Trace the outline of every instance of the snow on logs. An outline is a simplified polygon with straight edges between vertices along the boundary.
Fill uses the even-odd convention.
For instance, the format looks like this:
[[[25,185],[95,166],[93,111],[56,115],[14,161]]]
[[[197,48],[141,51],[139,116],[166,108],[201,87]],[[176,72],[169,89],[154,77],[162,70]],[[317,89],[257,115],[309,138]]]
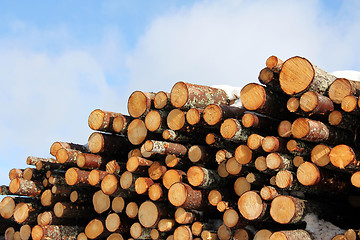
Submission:
[[[85,145],[68,142],[55,142],[50,146],[50,158],[28,157],[26,163],[31,167],[24,169],[13,169],[9,171],[10,186],[0,186],[0,195],[6,195],[0,202],[0,231],[8,239],[129,239],[221,239],[283,239],[287,240],[314,239],[357,239],[360,222],[357,217],[359,213],[360,161],[358,137],[360,83],[353,80],[335,77],[316,66],[305,58],[296,56],[284,61],[273,55],[266,60],[266,67],[259,72],[259,83],[249,83],[241,89],[224,85],[206,86],[183,82],[176,83],[170,91],[144,92],[138,90],[131,94],[127,103],[129,115],[100,109],[91,112],[87,123],[93,131]],[[315,213],[325,226],[315,226],[311,218]]]

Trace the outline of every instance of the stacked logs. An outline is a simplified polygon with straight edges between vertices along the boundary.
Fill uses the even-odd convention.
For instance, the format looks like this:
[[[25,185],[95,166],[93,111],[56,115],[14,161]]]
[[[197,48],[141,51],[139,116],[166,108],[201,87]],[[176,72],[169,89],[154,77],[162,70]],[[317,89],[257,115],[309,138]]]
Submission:
[[[354,240],[358,238],[359,221],[357,216],[359,212],[360,158],[356,136],[360,110],[360,83],[332,76],[301,57],[293,57],[284,62],[273,55],[266,62],[266,68],[260,71],[259,78],[261,84],[249,83],[236,94],[217,88],[181,82],[175,84],[170,93],[162,91],[156,93],[136,91],[128,99],[128,115],[96,109],[89,115],[88,126],[95,131],[90,136],[86,145],[63,142],[56,142],[51,145],[49,158],[29,157],[26,161],[31,167],[24,169],[12,169],[9,173],[10,185],[0,187],[0,193],[7,196],[0,203],[0,231],[4,233],[6,239],[153,239],[224,239],[283,239],[287,240],[308,239],[327,239],[310,230],[306,217],[312,214],[343,229],[333,234],[332,239]]]

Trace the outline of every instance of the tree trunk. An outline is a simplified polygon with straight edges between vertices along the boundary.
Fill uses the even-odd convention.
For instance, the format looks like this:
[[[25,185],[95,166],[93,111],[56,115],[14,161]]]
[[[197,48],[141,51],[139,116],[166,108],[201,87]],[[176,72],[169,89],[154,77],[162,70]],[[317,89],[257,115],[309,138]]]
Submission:
[[[337,104],[340,104],[345,97],[351,95],[357,96],[357,98],[360,94],[360,84],[358,81],[354,81],[343,78],[338,78],[330,85],[329,90],[329,96],[332,101]]]
[[[227,119],[221,124],[220,131],[222,137],[231,141],[238,142],[246,142],[251,133],[250,132],[248,129],[243,128],[239,121],[237,119],[229,118],[231,119]]]
[[[127,139],[123,136],[106,134],[104,133],[95,132],[90,135],[88,142],[89,148],[92,154],[102,153],[106,155],[108,154],[108,155],[112,154],[113,155],[122,154],[130,149],[131,149],[131,145]]]
[[[65,176],[66,183],[71,186],[78,185],[82,186],[86,186],[90,185],[88,181],[88,177],[90,173],[90,171],[81,170],[77,168],[71,168],[67,170]]]
[[[31,235],[33,240],[43,240],[47,239],[58,240],[66,239],[71,240],[75,240],[77,239],[77,235],[83,230],[83,228],[78,226],[70,226],[54,225],[50,225],[44,226],[36,225],[32,230],[32,231]]]
[[[269,57],[266,61],[266,66],[270,69],[275,72],[280,72],[282,68],[284,62],[280,59],[277,57],[273,55]]]
[[[155,97],[155,93],[151,92],[147,92],[135,91],[130,96],[128,100],[128,105],[127,105],[130,116],[134,118],[139,118],[146,115],[150,110],[153,106],[153,102]]]
[[[76,163],[79,168],[90,169],[88,170],[97,169],[103,169],[108,161],[109,160],[107,160],[103,158],[99,155],[87,153],[81,153],[76,156]]]
[[[128,129],[128,127],[130,123],[133,119],[132,117],[125,115],[121,114],[116,117],[115,117],[113,121],[112,126],[114,132],[119,134],[123,134],[125,135]]]
[[[56,156],[57,151],[62,148],[69,149],[77,150],[83,152],[89,152],[88,146],[79,144],[64,142],[54,142],[51,146],[50,150],[50,154],[54,156]]]
[[[40,195],[43,188],[44,187],[32,181],[30,181],[20,178],[15,178],[10,182],[9,187],[10,192],[15,195],[19,195],[28,196],[32,197]]]
[[[195,190],[185,183],[178,182],[171,185],[171,186],[168,193],[168,198],[171,204],[177,207],[181,207],[187,209],[192,209],[199,210],[203,209],[208,206],[206,199],[207,194],[199,190]]]
[[[312,115],[326,115],[330,113],[330,112],[334,110],[334,105],[332,101],[327,97],[311,91],[308,91],[303,94],[300,98],[300,107],[303,111]]]
[[[225,119],[229,118],[233,118],[238,119],[244,115],[246,109],[233,106],[222,105],[216,104],[211,104],[205,107],[203,114],[203,118],[206,123],[211,126],[219,126]]]
[[[162,91],[158,91],[160,92],[157,92],[154,98],[154,106],[155,108],[160,110],[161,109],[168,109],[172,107],[171,104],[170,97],[170,93]]]
[[[96,131],[110,132],[114,132],[113,127],[113,122],[115,118],[121,115],[120,113],[111,112],[109,111],[105,111],[100,109],[96,109],[90,113],[88,120],[88,124],[90,128]]]
[[[168,112],[159,110],[152,110],[147,113],[144,121],[145,123],[146,128],[151,132],[153,132],[162,133],[166,128],[167,130],[167,118]]]
[[[187,148],[183,145],[177,143],[167,142],[152,140],[147,140],[145,143],[145,148],[147,151],[159,154],[174,154],[178,156],[185,156],[187,152]]]

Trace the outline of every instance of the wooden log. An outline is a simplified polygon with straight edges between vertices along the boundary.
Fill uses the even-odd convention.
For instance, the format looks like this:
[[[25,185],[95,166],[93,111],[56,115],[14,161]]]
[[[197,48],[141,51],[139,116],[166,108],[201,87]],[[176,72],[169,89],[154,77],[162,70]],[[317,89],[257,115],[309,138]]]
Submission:
[[[14,168],[10,170],[9,173],[9,177],[10,181],[16,178],[22,178],[23,174],[23,169],[18,169]]]
[[[231,141],[238,142],[246,142],[251,133],[248,129],[242,127],[240,123],[237,119],[229,118],[224,121],[221,125],[220,129],[220,133],[222,137]]]
[[[48,179],[48,183],[52,185],[66,185],[65,174],[67,172],[50,172],[51,175],[46,179]]]
[[[258,134],[254,133],[250,135],[247,140],[247,146],[252,150],[262,152],[262,142],[264,138],[264,137]]]
[[[61,149],[58,150],[56,154],[56,159],[59,163],[74,166],[76,166],[76,159],[77,155],[81,153],[81,152],[77,150],[61,148]]]
[[[186,133],[178,131],[175,131],[170,129],[166,129],[162,132],[162,136],[165,141],[175,142],[180,143],[185,143],[194,142],[194,138],[193,140],[192,137]],[[199,142],[199,140],[196,141]]]
[[[256,169],[260,172],[268,172],[269,170],[266,164],[266,158],[264,156],[260,156],[256,158],[254,164]]]
[[[231,208],[230,208],[226,210],[225,211],[223,215],[223,220],[224,226],[225,224],[228,228],[232,228],[235,229],[243,227],[246,225],[242,219],[240,221],[240,217],[239,214],[235,209]]]
[[[143,194],[147,194],[148,190],[150,187],[150,186],[154,184],[154,182],[151,178],[145,177],[140,177],[136,179],[135,184],[135,189],[136,193],[140,195]]]
[[[35,225],[31,232],[31,236],[33,240],[46,240],[44,239],[60,240],[64,239],[73,240],[77,239],[77,235],[83,230],[82,227],[76,226],[71,226],[53,225],[49,225],[45,226]]]
[[[137,203],[133,202],[129,202],[131,203],[128,203],[126,207],[125,212],[128,217],[132,219],[136,218],[138,215],[138,207]]]
[[[95,132],[90,135],[88,142],[89,150],[94,154],[100,153],[107,154],[111,154],[115,155],[118,154],[122,154],[126,151],[131,148],[131,145],[127,139],[123,136],[106,134],[104,133]]]
[[[167,234],[163,232],[161,232],[157,229],[153,228],[152,230],[151,228],[150,235],[151,239],[154,240],[165,239],[163,238],[167,237],[168,234]]]
[[[297,113],[295,114],[303,115],[303,113],[300,108],[300,99],[296,97],[292,97],[288,99],[287,104],[287,110],[292,113]]]
[[[21,240],[26,240],[30,239],[31,234],[31,230],[32,230],[31,226],[27,224],[23,225],[20,228],[19,233],[20,231],[20,236]]]
[[[215,159],[218,164],[220,164],[225,161],[233,157],[234,156],[234,152],[226,150],[227,149],[221,149],[217,151],[215,155]]]
[[[312,115],[326,115],[330,113],[330,112],[334,110],[334,105],[330,98],[312,91],[308,91],[303,94],[300,98],[300,107],[303,111]]]
[[[8,227],[5,232],[4,235],[4,236],[6,240],[8,239],[12,239],[14,238],[15,230],[13,227]]]
[[[245,219],[250,220],[260,220],[267,216],[265,216],[265,212],[267,208],[267,204],[264,203],[261,198],[259,194],[254,191],[248,191],[240,196],[240,197],[237,204],[238,204],[238,208],[241,214]]]
[[[37,183],[20,178],[15,178],[10,182],[9,187],[10,192],[15,195],[19,195],[28,196],[32,197],[40,195],[43,188],[43,186]]]
[[[284,153],[287,151],[286,146],[286,140],[278,137],[272,136],[266,136],[262,141],[262,147],[265,152],[270,153],[276,152],[280,153]]]
[[[60,149],[62,148],[69,149],[77,150],[83,152],[89,152],[89,148],[85,145],[78,144],[66,142],[55,142],[51,145],[50,149],[50,153],[52,156],[56,156],[56,152]]]
[[[244,112],[245,114],[245,109],[240,107],[223,105],[217,104],[211,104],[205,107],[203,114],[203,118],[206,123],[211,126],[219,126],[225,119],[229,118],[233,118],[238,119],[243,116]]]
[[[183,207],[181,208],[200,210],[205,208],[208,204],[206,200],[206,198],[207,194],[199,190],[192,189],[189,185],[188,185],[184,183],[179,182],[172,184],[169,190],[168,195],[169,202],[173,205],[177,207]]]
[[[57,202],[54,206],[53,210],[56,217],[61,218],[69,218],[73,219],[84,218],[90,218],[96,213],[88,206],[84,205],[80,205],[72,203],[64,202]]]
[[[338,145],[331,149],[330,154],[329,152],[329,157],[332,164],[334,166],[341,169],[347,168],[348,169],[358,169],[358,168],[360,164],[357,159],[358,159],[357,155],[356,154],[352,148],[344,144],[340,144],[342,145]]]
[[[90,192],[87,190],[84,191],[80,190],[75,190],[71,192],[70,195],[69,200],[70,198],[70,202],[80,204],[86,204],[90,202],[91,200],[92,199],[88,196],[90,195],[91,197],[92,192]]]
[[[51,188],[51,192],[54,194],[57,194],[67,196],[71,193],[72,189],[67,185],[55,185]]]
[[[204,120],[203,115],[204,109],[198,108],[190,108],[186,113],[186,122],[192,126],[202,127],[206,126],[206,122]]]
[[[36,181],[38,182],[44,179],[45,175],[43,171],[38,171],[37,169],[33,168],[25,168],[23,172],[22,177],[27,180]]]
[[[32,224],[36,222],[37,215],[38,213],[41,209],[40,205],[36,202],[34,201],[30,201],[32,202],[21,202],[17,204],[14,210],[14,221],[20,224]]]
[[[140,205],[138,215],[140,224],[145,227],[148,228],[152,228],[156,226],[160,220],[161,219],[169,215],[171,211],[170,209],[166,207],[166,205],[161,204],[152,202],[150,201],[145,201]]]
[[[78,153],[76,157],[76,163],[79,168],[88,169],[103,169],[106,164],[108,161],[109,160],[105,159],[99,155],[87,153]]]
[[[257,154],[250,149],[247,145],[239,145],[235,150],[235,155],[234,153],[235,160],[239,162],[239,163],[243,165],[245,164],[249,164],[253,162],[257,156]]]
[[[167,125],[169,129],[176,131],[188,131],[191,129],[195,129],[193,126],[189,125],[186,121],[186,117],[185,112],[179,109],[174,109],[170,111],[167,117]]]
[[[217,173],[217,172],[211,169],[207,169],[203,167],[197,166],[193,166],[188,169],[187,174],[187,179],[191,186],[202,188],[204,189],[208,189],[217,188],[222,186],[226,184],[226,183],[227,182],[220,178],[220,177]]]
[[[126,115],[120,114],[114,118],[112,124],[113,132],[120,134],[126,134],[127,131],[130,123],[133,119],[132,117]]]
[[[77,239],[78,240],[88,240],[88,239],[85,233],[83,232],[82,232],[78,234]]]
[[[193,235],[191,231],[191,228],[187,225],[183,225],[178,227],[177,227],[174,232],[174,239],[188,240],[192,240],[193,239]]]
[[[165,189],[163,187],[160,183],[155,183],[149,187],[148,191],[148,195],[150,199],[150,200],[154,201],[158,201],[167,200],[166,195]]]
[[[351,95],[344,97],[341,103],[341,109],[344,111],[349,113],[353,115],[359,116],[360,112],[360,108],[358,102],[359,102],[358,98],[352,95]]]
[[[27,156],[26,164],[29,165],[33,165],[35,166],[39,161],[42,162],[48,162],[57,163],[56,159],[52,158],[44,158],[29,156],[28,158]]]
[[[281,137],[286,138],[291,137],[292,133],[291,131],[292,123],[290,121],[284,120],[285,121],[281,121],[278,127],[278,135]]]
[[[170,97],[170,93],[162,91],[160,91],[156,93],[154,99],[154,107],[157,109],[168,109],[172,107],[171,104]]]
[[[280,195],[278,196],[272,200],[270,210],[270,214],[273,220],[279,223],[284,224],[295,223],[299,222],[303,218],[305,211],[305,201],[291,196],[286,196]]]
[[[258,186],[264,186],[269,180],[269,178],[265,175],[261,173],[256,172],[254,171],[255,172],[250,172],[246,175],[246,179],[251,185]]]
[[[122,197],[114,197],[111,202],[111,207],[112,211],[114,211],[116,213],[122,213],[125,208],[125,199]]]
[[[270,133],[276,133],[277,131],[276,127],[274,126],[278,126],[279,122],[278,120],[273,118],[267,117],[266,116],[250,112],[248,112],[243,115],[241,121],[244,127],[249,128],[256,130],[259,130],[264,131]]]
[[[56,195],[52,193],[50,189],[47,189],[43,191],[40,198],[41,204],[41,205],[46,207],[53,206],[54,206],[56,202],[63,201],[64,201],[68,198],[62,195]]]
[[[119,179],[117,176],[110,174],[109,174],[105,176],[101,183],[101,189],[105,194],[110,195],[114,197],[118,196],[119,197],[128,197],[132,195],[131,191],[123,189],[121,187],[119,183]]]
[[[295,138],[304,140],[312,142],[320,142],[332,144],[345,143],[353,142],[354,137],[352,133],[344,130],[334,128],[323,123],[319,121],[313,120],[306,118],[298,118],[293,122],[291,130],[292,133]]]
[[[127,104],[128,111],[131,117],[136,118],[142,117],[143,116],[147,114],[153,106],[153,102],[155,97],[155,93],[149,92],[134,91],[130,96],[128,100],[128,106]]]
[[[279,80],[279,75],[278,73],[271,70],[270,68],[266,67],[261,70],[258,77],[259,82],[274,90],[275,91],[281,91]]]
[[[307,59],[297,56],[290,58],[283,63],[282,69],[279,76],[280,85],[282,89],[286,94],[291,95],[298,95],[303,93],[306,91],[313,91],[324,95],[327,91],[330,85],[335,81],[336,77],[328,73],[317,67],[311,63]]]
[[[296,229],[298,230],[279,231],[272,233],[272,234],[269,239],[270,240],[311,240],[313,239],[310,234],[306,231],[301,229]]]
[[[296,156],[292,159],[294,160],[292,161],[294,166],[297,168],[298,167],[303,163],[305,162],[304,158],[300,156]]]
[[[272,234],[272,232],[270,230],[266,229],[262,229],[258,231],[257,231],[254,237],[254,240],[269,240],[269,239]]]
[[[123,236],[119,233],[113,233],[109,235],[106,239],[107,240],[124,240]]]
[[[250,83],[243,87],[240,94],[240,98],[243,105],[245,109],[265,114],[265,115],[277,117],[284,115],[286,107],[286,103],[287,99],[283,95],[277,94],[266,88],[258,84],[254,83]]]
[[[282,66],[284,62],[280,59],[277,57],[273,55],[269,57],[266,61],[266,66],[270,69],[275,72],[280,72],[282,68]]]
[[[286,144],[286,149],[291,153],[295,155],[302,156],[310,156],[313,148],[313,145],[309,144],[309,143],[298,140],[290,139]]]
[[[171,91],[170,96],[171,103],[174,107],[179,108],[185,109],[196,108],[204,108],[210,104],[218,104],[227,105],[230,101],[229,97],[224,90],[210,87],[193,84],[182,82],[177,82],[173,87]]]
[[[222,136],[214,133],[208,133],[205,137],[205,141],[209,146],[220,149],[223,148],[227,148],[229,149],[234,148],[237,146],[236,143],[235,143],[223,138]]]
[[[139,175],[133,174],[133,173],[129,171],[126,171],[121,175],[120,180],[120,187],[125,190],[134,191],[135,191],[135,182]]]
[[[85,186],[89,185],[88,178],[90,171],[81,170],[77,168],[73,167],[75,168],[71,168],[66,171],[65,176],[66,183],[71,186],[78,185]]]
[[[122,163],[121,163],[116,160],[113,160],[106,163],[106,172],[110,174],[119,175],[124,171],[122,170],[126,168],[126,166]]]
[[[229,228],[224,224],[223,224],[218,228],[217,233],[217,235],[219,239],[220,240],[230,240],[231,238],[233,233],[232,232],[230,228]]]
[[[105,111],[100,109],[96,109],[90,113],[88,120],[88,124],[90,128],[96,131],[113,132],[113,122],[116,117],[121,115],[122,114],[113,112],[107,111]]]
[[[226,163],[225,161],[221,163],[220,163],[217,168],[217,171],[218,173],[221,178],[225,178],[229,176],[230,175],[228,171],[226,169]]]
[[[97,169],[93,169],[89,174],[87,179],[89,184],[92,186],[100,187],[101,182],[105,177],[105,176],[109,174],[108,172],[99,170]]]
[[[133,157],[129,158],[126,164],[126,170],[132,173],[143,173],[147,172],[149,167],[153,164],[153,163],[154,162],[147,159],[139,157]]]
[[[185,156],[185,155],[187,152],[187,148],[183,145],[176,143],[160,141],[152,140],[147,140],[144,145],[145,145],[145,148],[147,151],[159,154],[174,154],[178,156]]]
[[[105,224],[106,229],[110,232],[114,232],[118,233],[125,234],[129,232],[131,223],[128,218],[127,219],[124,215],[116,213],[111,213],[106,217]]]
[[[162,133],[166,128],[167,130],[167,118],[168,112],[164,111],[156,110],[152,110],[147,113],[144,121],[145,123],[146,128],[151,132],[155,132]]]
[[[151,229],[149,228],[145,228],[139,223],[137,222],[133,224],[132,225],[130,229],[130,235],[135,239],[151,239],[150,232],[151,234]]]
[[[1,217],[5,219],[9,219],[14,220],[12,219],[16,205],[22,199],[11,197],[12,196],[7,196],[2,199],[0,203],[0,213]]]
[[[208,195],[208,200],[210,204],[211,205],[216,207],[219,202],[229,198],[229,195],[226,190],[222,189],[217,189],[219,190],[214,189],[210,191]]]
[[[335,110],[331,112],[328,117],[328,121],[331,126],[334,126],[354,132],[356,131],[359,125],[359,121],[351,115],[340,111]]]
[[[166,166],[165,166],[161,163],[158,161],[154,161],[148,169],[148,173],[150,178],[155,181],[161,179],[163,175],[164,175],[167,170]]]
[[[97,219],[95,218],[88,223],[85,228],[85,232],[86,236],[90,239],[95,239],[99,238],[100,239],[106,237],[110,235],[110,232],[108,232],[104,225],[105,225],[105,221],[103,220]]]
[[[266,201],[271,201],[276,197],[279,195],[279,194],[275,187],[271,186],[265,186],[261,188],[260,193],[261,198]]]
[[[175,183],[182,182],[184,178],[185,180],[187,176],[185,172],[181,170],[173,169],[169,169],[171,170],[167,170],[165,174],[163,176],[162,182],[164,187],[167,189],[171,189],[169,188]]]
[[[176,223],[174,219],[161,219],[158,224],[158,227],[157,227],[160,232],[168,232],[174,229]]]
[[[266,164],[269,169],[280,171],[278,170],[291,170],[293,167],[292,161],[292,157],[290,155],[278,153],[271,153],[267,155],[266,160]]]
[[[111,201],[109,195],[105,194],[101,189],[93,194],[92,200],[94,209],[98,214],[100,214],[106,211],[110,208]]]
[[[331,149],[329,146],[322,144],[318,144],[312,149],[311,154],[311,161],[318,166],[321,167],[327,166],[330,162],[330,158],[329,156]]]
[[[241,196],[246,192],[250,190],[251,188],[251,184],[247,181],[245,177],[238,177],[234,183],[234,190],[236,194],[236,195]]]
[[[345,97],[351,95],[355,96],[359,96],[360,92],[360,86],[359,82],[350,80],[343,78],[338,78],[330,85],[328,94],[330,98],[334,103],[339,104],[340,104],[344,98]]]
[[[181,207],[178,207],[175,212],[174,214],[174,218],[177,223],[182,224],[191,224],[196,221],[202,220],[202,218],[203,214],[201,212],[191,209],[189,209],[187,210]]]
[[[235,159],[235,157],[228,159],[226,162],[225,168],[228,173],[233,176],[239,176],[244,175],[247,169]]]
[[[194,145],[190,147],[187,153],[189,159],[192,163],[196,163],[198,164],[200,163],[205,164],[209,164],[214,163],[213,161],[215,154],[215,149],[213,149],[207,146],[198,145]]]

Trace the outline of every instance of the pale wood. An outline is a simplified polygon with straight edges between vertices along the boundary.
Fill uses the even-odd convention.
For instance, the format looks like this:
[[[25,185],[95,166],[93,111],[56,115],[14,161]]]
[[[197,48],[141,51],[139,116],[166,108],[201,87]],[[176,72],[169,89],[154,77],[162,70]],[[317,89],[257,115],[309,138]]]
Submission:
[[[300,107],[300,99],[296,97],[292,97],[288,99],[287,104],[287,109],[288,111],[293,113],[297,113],[301,114]]]
[[[115,135],[106,134],[104,133],[95,132],[90,135],[88,142],[89,150],[94,154],[102,154],[100,153],[107,154],[122,154],[130,149],[131,145],[125,136]]]
[[[155,181],[160,179],[164,175],[167,170],[167,169],[163,164],[158,161],[154,161],[148,169],[148,173],[150,178]]]
[[[95,212],[99,213],[100,214],[106,211],[110,208],[111,201],[109,196],[105,194],[101,189],[93,194],[92,201]]]
[[[228,119],[227,119],[221,124],[220,131],[222,137],[231,141],[238,142],[246,142],[251,133],[248,129],[242,127],[238,119],[230,118]]]
[[[148,192],[148,193],[150,200],[154,201],[158,201],[167,200],[166,198],[166,194],[165,190],[161,184],[159,183],[155,183],[149,187]]]
[[[271,153],[267,155],[266,160],[266,164],[269,169],[276,170],[291,170],[293,167],[292,161],[292,157],[290,155],[278,153]]]
[[[280,72],[283,64],[284,63],[281,59],[276,56],[273,55],[268,58],[267,58],[266,62],[266,66],[270,69],[275,72]]]
[[[192,240],[193,238],[193,236],[190,227],[186,225],[182,225],[182,226],[177,227],[174,232],[174,240]]]
[[[294,230],[282,231],[275,232],[270,236],[269,240],[311,240],[313,239],[310,234],[306,231],[301,229],[296,229],[298,230]]]
[[[341,109],[344,111],[354,115],[359,116],[360,112],[360,108],[358,104],[359,101],[357,97],[350,95],[345,97],[344,97],[341,103]]]
[[[66,183],[71,186],[76,185],[90,185],[88,181],[88,177],[90,173],[90,171],[81,170],[77,168],[71,168],[67,170],[65,176]]]
[[[137,222],[133,224],[132,225],[130,229],[130,235],[135,239],[151,239],[151,238],[150,234],[151,230],[150,228],[146,228],[142,227],[140,223]]]
[[[99,155],[87,153],[78,153],[76,157],[76,163],[79,168],[90,169],[96,169],[100,168],[103,169],[108,160],[104,158]]]
[[[259,82],[276,91],[281,91],[280,85],[278,77],[278,72],[275,72],[270,69],[271,68],[266,67],[261,70],[258,77]]]
[[[37,183],[36,183],[33,181],[26,180],[21,178],[15,178],[10,182],[9,187],[10,192],[15,195],[19,195],[28,196],[32,197],[40,195],[43,188],[44,187]]]
[[[153,164],[153,161],[144,158],[138,157],[133,157],[129,158],[126,164],[126,170],[132,173],[142,173],[147,172],[149,167]]]
[[[303,156],[307,156],[311,155],[311,152],[314,147],[312,144],[298,140],[290,139],[286,144],[286,149],[291,153],[295,155]]]
[[[175,224],[176,224],[174,219],[161,219],[158,224],[158,230],[161,232],[168,232],[172,230],[175,226]]]
[[[167,116],[168,112],[157,110],[152,110],[147,113],[144,121],[145,123],[146,128],[151,132],[153,132],[162,133],[166,128],[167,130],[167,125],[166,120],[167,122]]]
[[[162,218],[168,214],[168,211],[165,205],[160,204],[149,201],[144,201],[140,206],[138,211],[138,215],[139,221],[141,225],[147,228],[151,228],[155,227],[160,220]]]
[[[331,100],[335,103],[340,104],[341,102],[344,98],[345,97],[350,95],[359,96],[360,92],[360,86],[359,82],[350,80],[343,78],[338,78],[330,85],[329,90],[329,96]]]
[[[66,142],[55,142],[51,145],[50,149],[50,153],[52,156],[56,156],[57,151],[62,148],[69,149],[77,150],[83,152],[88,152],[89,150],[87,146],[85,145],[78,144],[74,143]]]
[[[215,104],[210,104],[204,109],[203,116],[204,121],[210,126],[219,126],[221,122],[228,118],[238,118],[242,117],[245,112],[245,109],[243,108],[232,106],[223,105]]]
[[[231,236],[232,238],[232,233],[231,229],[226,226],[227,225],[222,224],[218,229],[217,231],[217,235],[219,239],[220,240],[230,240]]]
[[[206,124],[203,118],[203,115],[204,109],[198,108],[190,108],[186,113],[186,122],[193,126],[205,126]]]
[[[90,206],[74,204],[75,203],[61,202],[57,202],[54,206],[53,210],[56,217],[61,218],[88,218],[92,217],[95,213],[91,208]]]
[[[126,115],[120,114],[119,116],[115,117],[113,121],[112,126],[114,132],[120,134],[124,134],[126,133],[130,123],[133,119],[132,117]]]
[[[311,161],[318,166],[322,167],[327,166],[330,162],[330,158],[329,156],[331,149],[329,146],[322,144],[318,144],[312,149],[311,154]]]
[[[300,107],[303,111],[311,114],[312,115],[325,115],[329,113],[334,110],[334,105],[330,98],[327,97],[317,93],[315,92],[309,91],[305,93],[300,97]]]
[[[272,200],[279,195],[279,194],[275,187],[271,186],[265,186],[261,188],[260,193],[261,198],[266,201],[270,201]]]
[[[122,197],[114,197],[111,202],[111,208],[115,213],[119,213],[123,212],[123,211],[125,208],[125,199]]]
[[[106,231],[104,224],[105,226],[104,220],[97,219],[95,218],[88,223],[85,228],[85,232],[86,236],[90,239],[95,239],[103,237],[106,237],[111,234]]]
[[[14,210],[14,221],[20,224],[32,224],[36,222],[37,216],[37,211],[39,211],[40,206],[38,203],[34,202],[21,202],[17,204]]]
[[[110,232],[114,232],[124,234],[128,233],[130,229],[130,223],[129,223],[127,218],[124,215],[116,213],[110,213],[112,214],[108,214],[105,221],[105,225],[106,229]]]
[[[128,111],[131,117],[138,118],[145,115],[151,108],[153,105],[153,101],[155,97],[155,93],[149,92],[134,91],[130,96],[128,100],[128,104],[127,105]]]
[[[234,156],[234,152],[226,150],[227,149],[221,149],[217,151],[215,155],[215,159],[218,164],[220,164],[225,161],[233,157]]]
[[[207,146],[197,145],[192,145],[189,149],[187,153],[189,160],[194,163],[203,163],[203,164],[212,162],[212,161],[214,157],[215,153],[214,149],[211,148]]]
[[[162,91],[160,91],[156,93],[154,99],[154,107],[157,109],[166,109],[171,107],[170,94],[170,93]]]
[[[138,207],[137,203],[133,202],[129,202],[131,203],[128,203],[126,207],[125,212],[128,217],[132,219],[137,217],[138,213]]]
[[[291,122],[287,120],[283,120],[283,122],[282,120],[278,126],[278,134],[281,138],[282,137],[286,138],[291,137],[292,133],[291,126],[292,128],[292,124]]]
[[[247,140],[247,146],[252,150],[259,151],[261,152],[262,150],[261,145],[262,147],[262,142],[264,138],[264,137],[258,134],[254,133],[250,135]]]
[[[140,195],[143,194],[147,194],[148,190],[150,187],[150,186],[154,184],[154,182],[151,178],[145,177],[140,177],[136,179],[135,184],[135,189],[136,193]]]
[[[266,136],[262,141],[262,148],[265,152],[270,153],[275,152],[282,153],[286,152],[286,140],[278,137],[272,136]]]
[[[350,147],[344,144],[340,144],[331,149],[330,153],[329,154],[330,161],[332,164],[334,166],[341,169],[346,168],[353,168],[357,169],[360,163],[359,163],[357,159],[358,159],[356,152]]]
[[[269,240],[269,239],[272,234],[272,232],[270,230],[266,229],[262,229],[258,231],[257,231],[255,235],[254,236],[254,240]]]
[[[162,182],[163,184],[166,189],[170,189],[171,186],[175,183],[182,182],[186,177],[186,173],[183,171],[182,170],[170,169],[171,170],[167,170],[165,174],[163,176]]]
[[[22,169],[18,169],[14,168],[9,171],[9,176],[8,174],[10,181],[16,178],[22,178],[23,174],[23,170]],[[29,180],[28,178],[27,180]]]
[[[43,240],[47,239],[58,240],[68,239],[69,240],[73,240],[77,239],[77,235],[83,230],[83,228],[78,226],[70,226],[54,225],[50,225],[44,226],[36,225],[32,230],[31,235],[32,239],[35,240]]]
[[[113,160],[106,163],[106,172],[110,174],[121,175],[119,174],[123,171],[123,167],[125,167],[122,163],[121,165],[115,160]]]
[[[187,174],[187,179],[188,181],[192,186],[201,188],[206,189],[210,189],[217,188],[222,186],[227,182],[223,180],[222,180],[215,170],[209,169],[203,167],[197,166],[193,166],[188,169]]]
[[[152,140],[147,140],[144,145],[145,145],[145,150],[151,152],[159,154],[174,154],[178,156],[184,156],[187,154],[187,150],[188,150],[184,145],[177,143],[168,142]]]
[[[99,109],[95,109],[95,110],[91,112],[88,118],[88,124],[90,128],[96,131],[113,132],[113,128],[112,126],[113,122],[116,117],[121,115],[120,113],[110,112],[111,111],[106,111]]]
[[[198,210],[203,209],[208,205],[206,199],[206,197],[202,191],[193,189],[188,185],[184,183],[178,182],[171,185],[171,186],[168,193],[168,198],[170,203],[175,206],[178,207],[188,208]]]
[[[265,215],[265,213],[267,206],[262,200],[259,194],[254,191],[249,191],[241,195],[238,201],[238,207],[241,214],[245,219],[252,220],[256,220],[262,219]]]
[[[235,153],[234,156],[236,160],[237,161],[241,164],[248,164],[252,163],[257,156],[256,155],[247,145],[240,145],[235,149]]]
[[[88,182],[91,186],[100,187],[101,180],[102,181],[105,177],[105,176],[109,174],[108,172],[99,170],[98,169],[94,169],[89,173],[88,178]]]
[[[135,119],[133,120],[132,120],[128,127],[127,132],[127,137],[131,144],[135,145],[139,145],[145,141],[149,135],[148,131],[143,120],[139,119]]]
[[[271,216],[273,220],[279,223],[283,224],[296,223],[300,221],[301,221],[305,212],[305,201],[294,197],[288,196],[279,195],[271,202],[270,213]]]
[[[26,224],[24,226],[23,224],[20,228],[20,232],[19,230],[20,235],[20,239],[23,240],[28,240],[30,238],[31,234],[31,230],[32,230],[30,225]]]
[[[236,194],[236,195],[241,196],[246,192],[250,190],[251,188],[251,184],[247,181],[245,177],[238,177],[234,183],[234,190]]]
[[[356,117],[345,112],[334,110],[328,116],[328,121],[331,126],[335,126],[349,131],[352,132],[359,126],[359,122]]]

